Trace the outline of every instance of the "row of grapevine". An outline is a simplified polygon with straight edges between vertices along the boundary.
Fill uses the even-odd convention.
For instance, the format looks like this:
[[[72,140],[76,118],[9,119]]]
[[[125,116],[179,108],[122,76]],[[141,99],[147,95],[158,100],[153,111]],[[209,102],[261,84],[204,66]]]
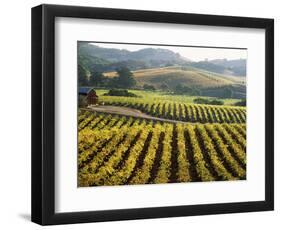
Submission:
[[[127,182],[130,184],[143,184],[148,183],[151,176],[152,169],[154,165],[154,160],[156,156],[157,152],[157,149],[159,152],[159,140],[161,141],[164,134],[163,129],[161,125],[157,124],[153,130],[152,131],[153,133],[151,139],[149,143],[149,146],[143,160],[139,166],[135,171],[132,176],[131,175]]]
[[[153,102],[144,102],[138,101],[138,102],[127,100],[113,100],[111,101],[105,101],[106,104],[111,105],[130,107],[141,111],[147,114],[154,116],[163,118],[176,120],[189,122],[212,123],[246,123],[246,109],[243,107],[205,105],[190,104],[175,102],[169,102],[161,101],[157,103]]]
[[[79,116],[79,125],[80,129],[78,139],[78,153],[79,186],[115,185],[130,184],[164,183],[179,182],[226,180],[246,179],[246,126],[243,124],[184,124],[180,123],[176,124],[154,122],[147,120],[100,114],[95,114],[81,113]]]
[[[117,132],[114,136],[104,147],[99,149],[99,152],[94,150],[100,147],[99,143],[97,142],[93,144],[91,150],[94,154],[90,162],[81,169],[81,175],[83,175],[83,181],[82,185],[90,185],[84,183],[87,181],[95,181],[96,184],[103,183],[103,181],[113,170],[115,166],[124,152],[130,145],[132,141],[137,135],[140,131],[145,126],[145,122],[137,121],[133,126],[129,127],[125,127]],[[105,139],[101,134],[100,139]],[[98,145],[96,148],[96,143]]]
[[[95,155],[101,148],[106,147],[107,142],[113,138],[118,138],[118,135],[122,136],[122,134],[127,132],[129,127],[130,127],[134,124],[138,124],[139,120],[135,120],[134,118],[127,118],[123,116],[119,117],[120,116],[107,116],[94,114],[90,117],[91,121],[87,118],[87,126],[80,130],[78,134],[78,165],[80,169],[85,165],[89,163]],[[84,116],[86,112],[87,115],[88,111],[79,115],[79,118]],[[100,120],[104,121],[101,125],[97,125]]]

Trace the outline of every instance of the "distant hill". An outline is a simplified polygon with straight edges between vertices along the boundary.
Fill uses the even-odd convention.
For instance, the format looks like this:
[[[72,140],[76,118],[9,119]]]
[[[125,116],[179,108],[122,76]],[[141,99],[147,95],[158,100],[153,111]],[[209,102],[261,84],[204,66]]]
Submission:
[[[210,63],[217,66],[223,67],[225,68],[225,72],[229,72],[231,74],[235,76],[246,76],[246,59],[237,59],[233,60],[221,59],[215,59],[208,62]]]
[[[104,48],[90,43],[80,42],[78,45],[78,63],[90,71],[93,69],[96,71],[105,72],[113,71],[122,66],[126,66],[132,70],[136,70],[140,69],[162,67],[179,65],[182,66],[190,66],[209,71],[217,73],[238,76],[246,76],[246,60],[244,59],[231,60],[223,59],[218,59],[205,61],[193,62],[185,57],[168,49],[162,48],[147,48],[136,51],[129,51],[124,49]]]
[[[230,75],[242,77],[240,76],[246,76],[246,60],[244,59],[231,60],[221,59],[218,59],[214,60],[206,61],[192,62],[188,64],[190,65],[197,68],[206,70],[217,73]]]
[[[175,53],[167,49],[157,48],[147,48],[136,51],[131,52],[127,50],[122,49],[104,48],[92,44],[81,42],[78,47],[79,51],[78,62],[83,65],[86,61],[87,62],[92,64],[86,68],[96,68],[97,71],[109,71],[114,70],[119,67],[124,65],[133,70],[147,68],[156,67],[160,67],[177,64],[185,64],[187,63],[186,59],[182,57],[177,53]]]

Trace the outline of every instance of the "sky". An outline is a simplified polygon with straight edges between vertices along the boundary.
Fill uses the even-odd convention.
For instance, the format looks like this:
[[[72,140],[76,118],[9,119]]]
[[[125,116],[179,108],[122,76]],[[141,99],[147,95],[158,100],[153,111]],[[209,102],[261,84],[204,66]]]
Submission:
[[[247,58],[247,50],[243,49],[219,48],[214,48],[192,47],[186,47],[164,46],[156,46],[140,45],[122,44],[100,43],[93,43],[91,44],[97,45],[104,48],[108,48],[125,49],[131,51],[135,51],[146,48],[161,48],[168,49],[174,52],[178,53],[182,56],[193,61],[201,61],[206,59],[210,60],[217,59],[223,59],[225,58],[229,60],[238,59],[242,58],[245,59]]]

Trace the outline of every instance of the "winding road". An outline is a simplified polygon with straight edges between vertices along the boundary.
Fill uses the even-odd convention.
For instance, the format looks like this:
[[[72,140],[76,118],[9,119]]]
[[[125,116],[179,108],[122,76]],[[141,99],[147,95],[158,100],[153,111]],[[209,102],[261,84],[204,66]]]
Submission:
[[[149,119],[157,121],[167,122],[174,123],[189,123],[187,122],[180,121],[168,119],[151,116],[140,111],[139,110],[126,107],[118,106],[100,105],[97,105],[93,106],[89,106],[85,109],[82,110],[101,112],[102,113],[116,114],[121,115],[134,117],[139,118]]]

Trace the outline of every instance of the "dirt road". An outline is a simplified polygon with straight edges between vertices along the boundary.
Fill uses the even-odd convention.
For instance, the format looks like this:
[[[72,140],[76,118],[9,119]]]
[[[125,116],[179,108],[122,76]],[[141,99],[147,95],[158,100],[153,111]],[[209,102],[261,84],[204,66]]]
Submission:
[[[144,113],[136,109],[129,108],[125,107],[118,106],[100,105],[96,105],[98,106],[90,106],[86,109],[84,110],[106,113],[122,115],[135,117],[138,118],[150,119],[152,120],[165,122],[176,123],[188,123],[186,122],[173,120],[162,118],[154,117]]]

